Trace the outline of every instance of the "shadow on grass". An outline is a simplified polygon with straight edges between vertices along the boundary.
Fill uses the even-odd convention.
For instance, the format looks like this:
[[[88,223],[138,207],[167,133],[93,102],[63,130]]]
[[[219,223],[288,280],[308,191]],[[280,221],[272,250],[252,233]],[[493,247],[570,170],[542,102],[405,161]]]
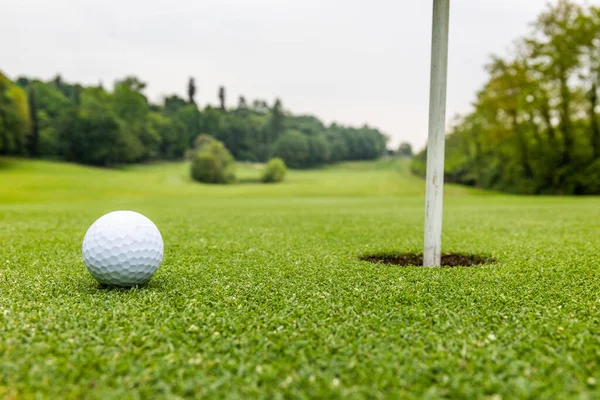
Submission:
[[[10,170],[16,168],[17,164],[13,159],[0,157],[0,173],[1,171]]]
[[[126,293],[143,292],[162,291],[164,288],[164,281],[157,279],[152,279],[149,281],[142,284],[130,286],[121,286],[105,284],[102,284],[96,281],[90,281],[82,282],[83,289],[90,293],[96,293],[100,292],[109,293]]]
[[[234,185],[237,184],[263,184],[263,182],[259,179],[261,178],[253,177],[246,177],[242,178],[238,178],[234,183]]]
[[[385,253],[383,254],[370,254],[359,257],[360,261],[365,261],[377,264],[405,266],[412,266],[423,267],[423,255],[415,253]],[[441,264],[442,267],[466,267],[478,265],[486,265],[495,264],[498,262],[491,257],[471,254],[447,253],[442,255]]]
[[[112,292],[122,292],[141,291],[145,291],[152,288],[148,283],[137,285],[127,286],[123,286],[104,284],[96,284],[96,289],[101,291]]]
[[[282,182],[263,182],[260,178],[254,177],[245,177],[243,178],[237,178],[234,182],[230,183],[218,183],[202,182],[196,181],[191,178],[187,179],[190,182],[204,185],[217,186],[232,186],[248,184],[253,185],[257,184],[260,185],[272,185],[277,184]]]

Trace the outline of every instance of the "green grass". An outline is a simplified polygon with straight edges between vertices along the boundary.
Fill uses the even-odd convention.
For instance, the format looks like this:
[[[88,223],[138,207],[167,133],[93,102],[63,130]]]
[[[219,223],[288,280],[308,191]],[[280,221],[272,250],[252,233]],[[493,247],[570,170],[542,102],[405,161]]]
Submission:
[[[598,398],[600,394],[600,198],[508,197],[449,185],[445,194],[444,251],[475,253],[498,258],[499,264],[468,268],[430,269],[373,265],[357,259],[365,253],[421,251],[423,231],[423,182],[407,174],[407,164],[388,161],[346,164],[319,171],[292,171],[284,185],[262,185],[249,182],[261,172],[247,165],[238,168],[247,183],[230,186],[208,186],[189,182],[186,164],[164,164],[109,171],[64,164],[5,159],[0,164],[0,398],[365,398]],[[146,286],[129,290],[101,288],[87,272],[80,256],[82,236],[96,218],[114,209],[131,209],[144,213],[158,225],[166,244],[163,266]]]
[[[194,197],[197,202],[200,197],[221,198],[250,197],[254,198],[343,197],[420,196],[424,194],[424,187],[418,179],[409,175],[407,160],[400,163],[390,160],[382,160],[376,163],[349,163],[323,170],[293,171],[283,183],[275,185],[262,185],[258,183],[262,166],[239,164],[236,172],[241,183],[232,186],[192,184],[189,174],[189,165],[182,163],[164,163],[147,166],[136,166],[118,170],[111,170],[50,162],[7,159],[0,163],[0,172],[2,179],[0,187],[0,203],[30,203],[88,201],[92,200],[131,201],[146,198]],[[448,188],[447,195],[460,196],[469,193],[481,195],[485,192],[455,186]]]

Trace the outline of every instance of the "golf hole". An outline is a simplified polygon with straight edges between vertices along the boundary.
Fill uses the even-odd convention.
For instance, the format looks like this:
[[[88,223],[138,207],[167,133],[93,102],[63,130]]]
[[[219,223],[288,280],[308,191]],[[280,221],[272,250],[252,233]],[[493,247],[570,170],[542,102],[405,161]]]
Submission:
[[[403,253],[393,254],[371,254],[360,257],[360,261],[367,261],[376,264],[381,264],[403,266],[418,266],[423,267],[423,254],[411,253]],[[471,266],[495,264],[497,262],[492,257],[470,254],[448,253],[441,256],[441,267],[467,267]]]

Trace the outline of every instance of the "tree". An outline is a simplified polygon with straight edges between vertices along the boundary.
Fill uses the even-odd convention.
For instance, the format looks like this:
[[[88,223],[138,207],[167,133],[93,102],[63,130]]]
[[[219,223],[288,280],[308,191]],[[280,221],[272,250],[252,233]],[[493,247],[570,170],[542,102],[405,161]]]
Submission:
[[[31,132],[29,136],[28,145],[28,151],[29,155],[33,157],[37,157],[40,155],[39,142],[39,127],[36,101],[35,90],[32,86],[29,90],[29,94],[28,98],[29,102],[29,106],[31,125]]]
[[[193,147],[200,133],[218,139],[236,159],[253,162],[269,160],[279,140],[286,131],[300,133],[302,161],[297,166],[305,167],[349,159],[373,159],[380,155],[384,136],[380,131],[369,127],[353,128],[334,125],[327,127],[316,117],[309,115],[293,115],[284,111],[281,99],[276,99],[271,108],[264,100],[254,100],[250,107],[244,96],[240,96],[236,110],[226,110],[225,87],[219,87],[220,109],[207,106],[202,111],[194,104],[196,91],[194,79],[189,78],[187,99],[174,95],[166,95],[162,104],[152,104],[145,95],[146,83],[134,76],[127,76],[115,82],[111,91],[96,85],[86,86],[76,83],[71,84],[58,77],[46,82],[26,77],[19,77],[16,85],[10,83],[3,92],[1,152],[14,154],[26,152],[32,156],[57,157],[76,162],[107,166],[122,163],[142,162],[155,159],[191,158]],[[102,127],[109,129],[105,138],[97,137]]]
[[[221,129],[217,132],[216,137],[218,140],[222,141],[225,146],[233,155],[237,159],[241,158],[242,155],[249,150],[249,143],[250,132],[249,127],[244,117],[238,113],[228,113],[222,120]]]
[[[343,138],[336,135],[328,135],[327,138],[329,144],[331,156],[330,159],[331,161],[336,162],[348,159],[348,148]]]
[[[222,114],[219,110],[214,108],[210,106],[207,106],[200,117],[199,128],[200,131],[215,137],[218,135],[222,128],[223,124],[223,118]]]
[[[199,110],[195,104],[187,104],[186,106],[179,108],[173,113],[166,113],[170,118],[177,119],[185,128],[188,145],[191,145],[196,137],[201,133],[200,124],[201,116]]]
[[[26,140],[31,124],[29,116],[29,111],[28,102],[24,91],[0,72],[0,154],[20,154],[24,151]]]
[[[58,90],[62,92],[62,85],[63,87],[62,76],[59,74],[57,74],[53,80],[54,84]]]
[[[558,108],[559,121],[558,125],[563,137],[561,165],[570,163],[574,142],[574,134],[571,116],[573,99],[569,84],[570,77],[577,67],[581,53],[581,44],[578,36],[573,30],[582,12],[582,7],[569,0],[559,0],[555,6],[551,6],[539,16],[535,24],[536,32],[541,36],[541,40],[530,41],[533,59],[533,65],[545,76],[550,88],[556,90],[557,96],[560,101]]]
[[[57,134],[55,129],[57,124],[56,121],[51,120],[48,116],[45,111],[38,111],[37,114],[39,130],[39,155],[42,157],[56,158],[59,154],[59,144]]]
[[[116,115],[123,124],[124,134],[130,136],[128,140],[136,143],[135,147],[141,148],[143,145],[141,138],[144,133],[147,118],[150,111],[148,100],[142,91],[147,85],[134,77],[126,77],[125,79],[116,82],[113,95],[113,110]],[[147,149],[141,151],[139,155],[150,152]]]
[[[599,103],[600,79],[600,41],[598,33],[600,30],[600,7],[594,7],[582,10],[576,29],[582,41],[582,56],[580,60],[581,66],[579,73],[582,85],[587,85],[589,89],[587,90],[586,97],[588,104],[587,109],[590,122],[590,142],[593,149],[594,158],[600,158],[600,116],[598,111]]]
[[[247,103],[245,97],[241,95],[238,100],[238,110],[247,110],[248,108]]]
[[[600,180],[594,170],[597,166],[600,152],[600,123],[597,112],[600,63],[600,8],[581,6],[571,1],[561,0],[545,10],[536,20],[533,33],[516,41],[509,57],[493,57],[487,66],[488,80],[478,92],[471,112],[456,119],[447,138],[445,176],[448,181],[509,192],[529,194],[592,194],[600,188]],[[412,171],[423,175],[425,167],[423,152],[413,159]]]
[[[72,100],[75,105],[76,106],[80,106],[81,102],[81,96],[82,86],[78,84],[76,84],[73,88],[73,95]]]
[[[139,161],[145,161],[155,159],[159,159],[163,157],[161,146],[163,142],[164,129],[161,124],[162,120],[162,115],[153,111],[148,114],[145,125],[140,133],[139,137],[142,147],[142,151],[139,158]]]
[[[307,136],[306,140],[308,144],[309,149],[309,153],[308,158],[306,162],[306,166],[318,166],[326,163],[330,160],[331,154],[329,144],[326,139],[324,135],[316,135],[312,136]]]
[[[81,103],[79,107],[72,106],[58,118],[59,123],[54,129],[57,136],[59,149],[65,147],[66,141],[69,145],[76,158],[62,152],[63,156],[76,162],[89,163],[96,165],[110,165],[135,162],[148,159],[154,150],[154,145],[147,128],[148,105],[147,100],[140,91],[145,85],[134,78],[127,78],[121,81],[116,82],[114,92],[110,93],[101,88],[89,87],[82,90],[81,95]],[[78,132],[71,132],[67,135],[65,129],[77,129],[77,124],[70,125],[64,120],[72,117],[78,120],[81,125],[95,135],[99,126],[105,126],[110,129],[104,141],[99,138],[89,141],[96,144],[87,146],[85,136],[81,139]],[[90,149],[96,147],[96,154],[92,157],[74,150],[72,146]],[[112,127],[113,120],[117,124],[118,129]],[[111,137],[116,134],[116,138]]]
[[[195,101],[196,87],[195,82],[193,77],[190,77],[188,83],[188,87],[187,91],[188,95],[188,102],[191,104],[196,104]]]
[[[136,145],[127,142],[127,137],[121,134],[121,129],[118,120],[109,114],[102,115],[94,113],[89,114],[72,108],[70,111],[63,114],[57,124],[57,128],[59,144],[59,152],[66,160],[74,162],[102,166],[109,166],[128,161],[130,156],[135,153],[129,148]]]
[[[220,86],[219,89],[218,94],[220,107],[221,111],[225,111],[226,109],[226,95],[224,86]]]
[[[285,117],[283,113],[283,108],[280,99],[277,99],[275,102],[270,114],[269,122],[264,133],[264,152],[260,156],[262,161],[266,161],[270,155],[269,153],[272,146],[282,134],[284,129],[284,121]]]
[[[156,135],[159,139],[157,146],[159,157],[163,159],[177,159],[182,158],[188,145],[187,137],[185,128],[181,122],[156,112],[151,112],[148,116],[148,122],[150,131],[156,133]]]
[[[313,116],[309,115],[301,115],[295,116],[291,115],[285,117],[284,123],[285,129],[292,129],[300,131],[305,134],[311,136],[315,135],[322,134],[326,131],[324,124],[317,118]]]
[[[36,107],[38,111],[44,111],[50,119],[55,120],[65,111],[74,106],[74,104],[61,92],[52,84],[45,83],[35,80],[30,82],[28,89],[31,88],[35,91],[36,101]]]
[[[282,135],[277,141],[274,146],[273,155],[284,160],[285,164],[291,168],[303,168],[308,165],[310,154],[309,144],[306,136],[299,131],[289,130]]]
[[[413,155],[412,145],[410,143],[406,142],[401,142],[398,148],[397,154],[401,157],[412,157]]]
[[[266,101],[257,99],[252,102],[252,107],[251,107],[254,112],[258,114],[267,114],[269,111],[269,107],[267,102]]]
[[[189,105],[184,99],[176,95],[171,95],[164,98],[164,103],[163,108],[166,113],[171,114],[177,113],[180,109],[185,107]]]
[[[249,161],[266,161],[265,155],[269,154],[271,150],[266,145],[265,134],[268,123],[267,116],[250,110],[249,112],[244,114],[244,120],[247,131],[247,136],[246,141],[247,145],[247,149],[241,150],[238,156],[240,160]]]

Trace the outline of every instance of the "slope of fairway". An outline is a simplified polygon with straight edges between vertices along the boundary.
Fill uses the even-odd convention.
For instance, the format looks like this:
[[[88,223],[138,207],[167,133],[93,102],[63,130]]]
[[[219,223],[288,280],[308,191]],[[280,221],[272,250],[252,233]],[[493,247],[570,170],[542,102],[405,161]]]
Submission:
[[[12,159],[5,159],[0,162],[0,176],[2,180],[0,187],[0,203],[95,200],[100,199],[130,199],[151,196],[270,197],[318,196],[409,196],[422,195],[424,191],[424,182],[408,173],[408,160],[383,160],[376,162],[346,163],[322,169],[301,171],[291,170],[285,182],[275,185],[260,184],[259,179],[262,165],[238,164],[237,171],[239,183],[232,185],[209,185],[193,182],[189,176],[189,163],[163,163],[110,170],[55,162]],[[449,186],[446,194],[452,196],[459,196],[476,191]]]
[[[467,268],[431,269],[375,265],[357,260],[363,254],[421,250],[423,231],[423,182],[409,175],[405,163],[387,160],[371,163],[351,163],[315,171],[292,171],[284,185],[253,184],[260,171],[250,166],[238,167],[243,183],[227,187],[190,183],[185,163],[140,166],[111,171],[42,161],[2,160],[0,172],[0,398],[16,399],[43,398],[135,399],[158,398],[338,398],[591,399],[600,397],[600,198],[541,198],[506,196],[447,186],[444,218],[444,250],[493,256],[499,264]],[[89,225],[105,212],[126,208],[144,213],[158,225],[166,244],[162,267],[146,286],[127,290],[100,287],[88,273],[81,259],[81,242]]]

